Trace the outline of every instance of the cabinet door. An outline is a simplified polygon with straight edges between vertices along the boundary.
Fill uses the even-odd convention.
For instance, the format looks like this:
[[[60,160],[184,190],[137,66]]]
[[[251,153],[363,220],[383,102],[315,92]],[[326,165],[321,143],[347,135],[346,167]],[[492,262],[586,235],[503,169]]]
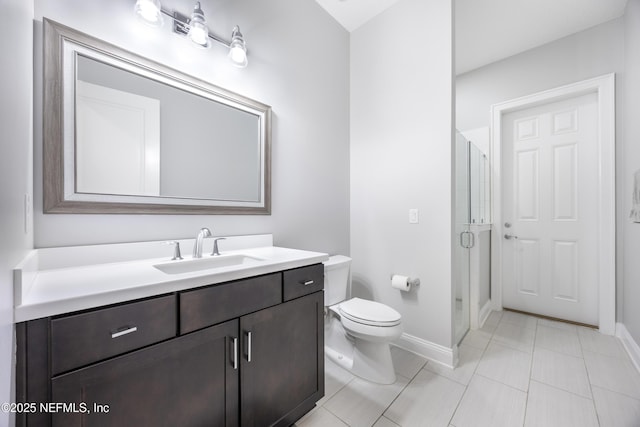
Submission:
[[[237,338],[238,320],[228,322],[177,338],[122,356],[53,378],[52,383],[52,402],[86,404],[89,413],[57,413],[53,415],[53,426],[231,426],[238,426],[238,370],[234,368],[233,338]],[[108,412],[98,410],[94,405],[108,405]]]
[[[242,426],[264,427],[274,425],[288,426],[313,407],[324,394],[324,355],[323,304],[323,291],[312,294],[242,317],[240,323],[242,338],[241,391],[240,405]]]

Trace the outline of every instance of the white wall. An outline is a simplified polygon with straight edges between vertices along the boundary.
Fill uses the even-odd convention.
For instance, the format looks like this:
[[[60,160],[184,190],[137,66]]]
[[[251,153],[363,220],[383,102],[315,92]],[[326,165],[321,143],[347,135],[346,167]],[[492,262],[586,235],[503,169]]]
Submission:
[[[460,130],[490,125],[490,105],[587,79],[611,73],[616,73],[616,183],[617,235],[616,250],[618,255],[616,260],[617,300],[617,322],[622,320],[623,295],[622,290],[623,229],[628,215],[625,204],[630,197],[625,191],[622,183],[628,179],[624,174],[624,151],[635,142],[623,136],[623,124],[626,118],[624,112],[625,82],[625,49],[624,16],[595,27],[461,75],[456,77],[456,125]]]
[[[624,266],[623,281],[624,285],[623,296],[623,316],[622,321],[636,343],[640,343],[640,266],[638,262],[640,251],[640,224],[630,222],[628,218],[631,208],[631,197],[633,189],[633,173],[640,169],[640,121],[637,117],[640,113],[640,0],[629,0],[625,16],[625,67],[624,130],[624,139],[628,142],[624,145],[623,170],[623,177],[619,184],[623,189],[621,193],[622,201],[622,212],[623,220],[621,225],[623,234],[623,262]]]
[[[24,202],[25,194],[32,195],[32,54],[31,56],[33,2],[25,0],[0,0],[0,8],[4,22],[0,28],[0,45],[2,77],[0,81],[0,136],[0,235],[2,239],[0,243],[0,403],[14,401],[14,380],[15,346],[13,320],[13,281],[12,270],[25,254],[27,250],[33,247],[32,221],[28,219],[28,229],[25,233]],[[0,414],[0,426],[6,426],[11,424],[10,414],[3,411]]]
[[[456,127],[462,130],[478,128],[490,125],[490,108],[492,104],[613,72],[622,73],[624,69],[624,32],[623,19],[619,18],[570,36],[460,75],[456,76]],[[619,79],[617,94],[622,93]]]
[[[226,58],[226,50],[217,45],[206,51],[193,47],[185,40],[170,33],[168,21],[160,30],[143,25],[133,14],[133,0],[110,0],[108,6],[101,0],[35,0],[35,20],[46,17],[215,84],[270,105],[273,109],[272,186],[272,216],[233,216],[77,215],[42,214],[42,189],[40,107],[35,109],[35,245],[41,247],[195,237],[200,227],[207,226],[217,235],[273,233],[276,245],[336,253],[349,253],[349,34],[313,0],[283,0],[261,1],[249,0],[221,1],[205,0],[201,2],[212,32],[228,39],[233,25],[240,25],[249,49],[249,66],[242,70],[233,67]],[[189,14],[193,3],[163,1],[164,7]],[[36,77],[35,98],[37,107],[41,102],[41,78]]]
[[[405,333],[450,348],[452,344],[452,140],[452,6],[449,0],[402,0],[351,34],[351,246],[353,285],[353,295],[373,298],[394,308],[402,314]],[[420,278],[421,286],[408,295],[390,287],[390,275],[395,273]],[[410,208],[420,209],[420,224],[408,224],[408,212]]]

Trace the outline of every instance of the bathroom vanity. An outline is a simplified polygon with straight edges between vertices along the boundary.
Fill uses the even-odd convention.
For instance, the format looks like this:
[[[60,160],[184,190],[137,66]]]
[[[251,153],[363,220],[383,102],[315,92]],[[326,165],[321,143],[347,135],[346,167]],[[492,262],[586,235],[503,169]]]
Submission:
[[[110,425],[165,426],[288,426],[309,411],[324,394],[323,264],[326,254],[271,247],[239,251],[260,262],[167,274],[164,282],[144,285],[146,296],[104,305],[97,302],[125,296],[116,289],[108,297],[90,294],[91,282],[87,282],[75,299],[99,305],[69,312],[64,311],[69,302],[63,298],[29,309],[29,296],[35,300],[38,286],[51,285],[52,276],[67,277],[75,270],[76,276],[91,275],[107,268],[124,271],[147,266],[155,276],[157,261],[139,260],[96,266],[76,266],[49,270],[33,276],[29,291],[22,293],[22,306],[16,305],[16,317],[49,311],[48,315],[17,322],[18,359],[17,374],[17,400],[29,406],[17,416],[19,426],[105,426]],[[98,290],[102,286],[100,277],[95,277]]]

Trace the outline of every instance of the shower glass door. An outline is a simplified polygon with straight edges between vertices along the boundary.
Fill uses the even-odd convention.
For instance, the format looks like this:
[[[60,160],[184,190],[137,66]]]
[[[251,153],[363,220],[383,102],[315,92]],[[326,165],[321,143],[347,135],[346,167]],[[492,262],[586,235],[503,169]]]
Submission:
[[[470,292],[470,248],[473,244],[473,236],[470,230],[471,215],[470,190],[470,143],[460,132],[456,132],[455,155],[455,234],[453,245],[455,249],[454,264],[454,334],[455,342],[458,343],[462,340],[469,328],[470,316],[469,304]]]

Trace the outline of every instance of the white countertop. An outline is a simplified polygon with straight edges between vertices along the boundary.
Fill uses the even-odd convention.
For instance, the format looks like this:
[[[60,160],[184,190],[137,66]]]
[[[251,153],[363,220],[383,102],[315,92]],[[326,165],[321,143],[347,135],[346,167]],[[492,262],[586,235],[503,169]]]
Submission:
[[[245,265],[229,266],[176,274],[167,274],[155,268],[154,264],[170,262],[171,248],[163,247],[162,252],[170,256],[128,260],[120,253],[127,250],[127,244],[117,245],[105,245],[104,260],[125,259],[112,262],[92,263],[91,256],[85,255],[85,260],[74,261],[67,258],[76,254],[93,252],[99,258],[100,247],[55,248],[58,252],[53,256],[45,250],[33,250],[14,271],[15,302],[14,321],[19,322],[137,299],[289,269],[322,262],[328,259],[328,254],[271,246],[241,248],[225,251],[220,241],[222,256],[240,254],[260,259],[260,261]],[[144,243],[146,249],[155,245],[160,248],[159,242]],[[113,257],[113,246],[118,246],[119,256]],[[185,261],[171,261],[176,263],[192,260],[191,254],[183,257]],[[240,247],[244,245],[231,241],[229,247]],[[191,251],[191,246],[183,245],[183,253]],[[143,253],[138,245],[132,252]],[[203,257],[209,257],[208,253],[205,249]]]

